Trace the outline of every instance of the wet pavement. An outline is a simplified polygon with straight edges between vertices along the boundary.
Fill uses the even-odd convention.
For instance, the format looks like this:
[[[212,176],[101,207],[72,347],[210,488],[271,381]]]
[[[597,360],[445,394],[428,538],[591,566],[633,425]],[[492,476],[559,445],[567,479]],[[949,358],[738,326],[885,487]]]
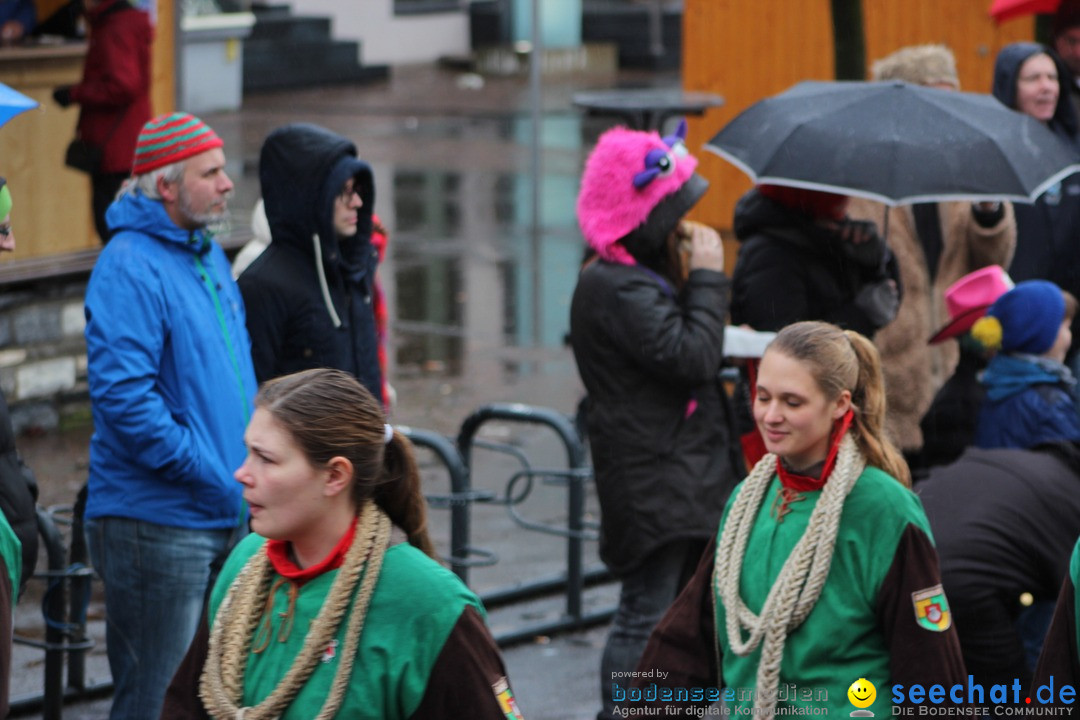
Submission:
[[[376,211],[390,231],[390,249],[381,274],[391,313],[390,376],[398,395],[392,422],[454,435],[470,412],[487,403],[528,403],[571,415],[583,392],[563,337],[568,329],[568,306],[582,249],[573,211],[577,180],[587,150],[610,121],[584,118],[570,106],[573,91],[611,87],[677,86],[677,75],[652,73],[544,78],[539,169],[533,173],[528,83],[524,77],[480,77],[428,66],[394,68],[390,81],[370,86],[322,88],[248,96],[242,111],[203,115],[225,140],[230,173],[236,183],[231,222],[235,236],[243,236],[258,193],[257,166],[261,141],[270,130],[287,122],[316,122],[353,139],[376,173]],[[553,720],[592,718],[597,708],[597,667],[606,629],[602,626],[585,631],[541,636],[504,651],[521,709],[527,718]],[[498,564],[471,569],[470,584],[481,594],[566,570],[566,540],[519,527],[503,505],[477,505],[473,517],[473,545],[497,552]],[[473,485],[502,498],[509,478],[521,469],[521,457],[534,467],[565,469],[568,456],[554,435],[533,425],[486,423],[479,438],[511,451],[478,450],[474,457]],[[76,425],[64,431],[20,439],[20,449],[39,477],[43,506],[70,504],[86,476],[88,428]],[[533,482],[532,491],[516,509],[532,523],[566,524],[565,485],[550,479]],[[489,622],[497,634],[559,618],[566,606],[557,597],[493,610]],[[42,689],[42,652],[21,646],[16,652],[12,695],[39,694]],[[87,660],[87,683],[108,681],[99,600],[90,605],[91,632],[99,641]],[[41,634],[40,589],[33,587],[17,608],[17,634]],[[448,478],[433,454],[423,453],[426,493],[448,493]],[[611,609],[618,589],[609,582],[587,591],[583,604],[587,612]],[[66,706],[63,718],[107,718],[108,699]],[[431,514],[432,533],[443,553],[449,545],[448,512],[436,509]],[[585,542],[585,566],[597,567],[596,542]],[[589,493],[585,520],[595,524],[597,503]],[[538,177],[540,203],[533,212],[533,179]]]

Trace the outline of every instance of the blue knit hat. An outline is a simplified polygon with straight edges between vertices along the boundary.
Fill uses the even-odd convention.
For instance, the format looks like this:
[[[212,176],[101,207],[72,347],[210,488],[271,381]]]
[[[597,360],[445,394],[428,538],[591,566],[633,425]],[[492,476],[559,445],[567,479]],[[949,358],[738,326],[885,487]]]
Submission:
[[[1019,283],[1011,290],[1000,297],[989,309],[986,317],[980,320],[972,332],[985,346],[992,347],[999,345],[1002,351],[1039,355],[1048,351],[1056,340],[1065,316],[1065,302],[1061,289],[1053,283],[1042,280],[1032,280]]]

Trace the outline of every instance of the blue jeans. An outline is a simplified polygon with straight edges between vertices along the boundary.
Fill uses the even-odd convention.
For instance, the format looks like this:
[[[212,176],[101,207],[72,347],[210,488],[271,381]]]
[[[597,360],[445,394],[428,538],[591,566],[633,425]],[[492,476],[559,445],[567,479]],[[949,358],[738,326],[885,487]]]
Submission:
[[[608,720],[619,716],[614,715],[615,704],[612,698],[612,682],[618,682],[623,688],[630,684],[631,680],[613,677],[613,672],[634,672],[653,630],[695,571],[707,542],[694,540],[681,540],[664,545],[651,554],[634,570],[621,578],[620,600],[602,656],[600,670],[600,683],[602,710],[597,716],[597,720]]]
[[[195,530],[159,525],[126,518],[108,517],[86,520],[87,541],[94,568],[104,582],[105,593],[107,653],[115,689],[109,720],[146,720],[160,715],[165,691],[187,650],[198,627],[208,589],[228,551],[246,529],[226,530]]]

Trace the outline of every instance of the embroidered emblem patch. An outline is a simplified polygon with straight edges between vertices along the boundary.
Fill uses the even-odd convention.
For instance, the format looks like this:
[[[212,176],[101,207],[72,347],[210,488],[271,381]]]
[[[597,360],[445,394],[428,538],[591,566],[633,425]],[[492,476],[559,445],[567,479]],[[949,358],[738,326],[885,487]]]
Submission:
[[[329,663],[333,661],[336,656],[336,650],[338,643],[337,639],[332,639],[329,645],[322,655],[320,659],[322,663]]]
[[[500,708],[507,720],[525,720],[517,707],[513,694],[505,677],[501,677],[492,687],[494,693]]]
[[[951,628],[951,614],[947,600],[941,584],[911,594],[917,623],[922,627],[931,631],[941,632]]]

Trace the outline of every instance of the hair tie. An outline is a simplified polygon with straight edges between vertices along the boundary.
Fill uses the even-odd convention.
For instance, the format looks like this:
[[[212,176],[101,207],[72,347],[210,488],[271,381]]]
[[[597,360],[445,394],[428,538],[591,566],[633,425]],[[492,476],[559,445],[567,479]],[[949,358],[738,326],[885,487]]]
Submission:
[[[384,424],[384,444],[388,445],[392,441],[394,433],[394,429],[392,425],[388,424]]]

